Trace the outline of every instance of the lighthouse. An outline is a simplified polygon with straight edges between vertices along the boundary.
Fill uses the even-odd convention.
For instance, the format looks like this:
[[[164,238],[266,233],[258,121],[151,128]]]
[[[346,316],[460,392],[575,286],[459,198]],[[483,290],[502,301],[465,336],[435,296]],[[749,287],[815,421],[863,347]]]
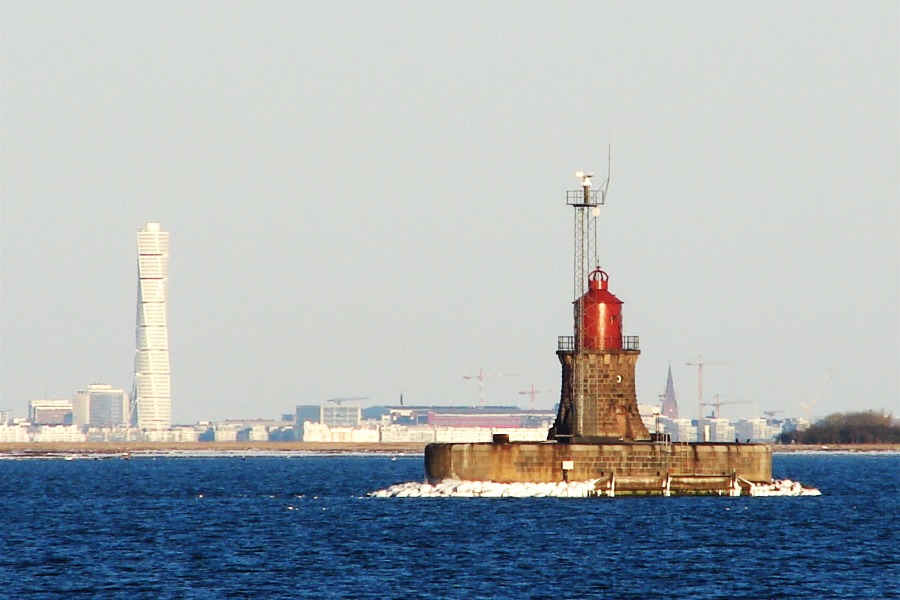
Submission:
[[[601,207],[605,202],[609,179],[598,189],[592,189],[592,174],[577,172],[582,181],[581,189],[567,192],[567,203],[575,210],[574,287],[573,335],[559,337],[557,353],[562,369],[561,394],[558,415],[548,437],[563,443],[594,443],[650,440],[650,435],[638,412],[635,383],[635,366],[640,353],[638,336],[623,336],[623,302],[609,290],[609,274],[599,267],[597,224]]]
[[[752,492],[755,483],[772,481],[771,449],[767,445],[713,442],[674,444],[658,431],[652,438],[638,413],[635,383],[635,367],[640,354],[639,337],[625,334],[623,301],[615,295],[612,275],[600,266],[596,225],[608,188],[609,178],[600,186],[592,186],[592,175],[580,172],[581,189],[567,192],[567,204],[575,209],[572,315],[574,324],[570,335],[559,336],[556,352],[561,368],[561,392],[558,414],[545,442],[516,440],[507,435],[495,435],[492,442],[451,442],[427,444],[424,452],[426,480],[435,485],[445,482],[553,483],[578,481],[589,482],[593,495],[738,495],[743,491]]]

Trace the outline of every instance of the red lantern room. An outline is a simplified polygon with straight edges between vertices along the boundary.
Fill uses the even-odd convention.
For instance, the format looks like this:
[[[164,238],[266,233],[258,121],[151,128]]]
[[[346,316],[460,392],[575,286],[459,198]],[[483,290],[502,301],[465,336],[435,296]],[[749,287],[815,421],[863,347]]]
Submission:
[[[579,332],[579,341],[583,350],[599,350],[622,349],[622,301],[608,291],[608,274],[599,267],[590,273],[588,280],[588,290],[576,303],[576,310],[581,310],[581,328]]]

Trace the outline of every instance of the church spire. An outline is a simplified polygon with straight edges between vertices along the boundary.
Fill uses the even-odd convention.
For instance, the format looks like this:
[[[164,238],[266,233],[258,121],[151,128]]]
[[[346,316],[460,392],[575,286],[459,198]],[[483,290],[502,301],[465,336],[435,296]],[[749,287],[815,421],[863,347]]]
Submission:
[[[661,411],[663,416],[672,419],[678,419],[678,410],[676,396],[675,392],[671,367],[671,361],[669,362],[668,374],[665,392],[662,397],[662,404]]]

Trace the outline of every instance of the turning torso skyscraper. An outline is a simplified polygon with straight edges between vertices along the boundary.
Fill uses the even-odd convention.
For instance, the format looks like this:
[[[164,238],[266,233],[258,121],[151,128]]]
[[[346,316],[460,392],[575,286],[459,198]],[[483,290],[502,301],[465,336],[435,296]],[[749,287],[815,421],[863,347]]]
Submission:
[[[162,231],[159,223],[149,221],[137,232],[138,252],[138,270],[136,348],[134,375],[134,384],[131,402],[131,423],[143,430],[166,430],[171,428],[170,372],[168,346],[167,317],[169,238],[168,232]]]

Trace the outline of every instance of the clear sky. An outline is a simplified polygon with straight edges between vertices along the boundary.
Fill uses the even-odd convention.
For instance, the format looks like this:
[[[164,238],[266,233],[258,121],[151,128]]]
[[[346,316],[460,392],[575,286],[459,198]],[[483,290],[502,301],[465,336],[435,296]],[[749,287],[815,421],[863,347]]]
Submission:
[[[476,404],[479,387],[464,374],[518,375],[485,379],[488,404],[527,404],[527,387],[553,390],[536,398],[547,409],[559,398],[556,336],[571,334],[573,218],[564,193],[579,186],[573,173],[582,168],[606,176],[608,142],[612,143],[612,181],[601,219],[601,258],[613,292],[624,301],[625,333],[642,338],[637,383],[640,403],[656,403],[670,360],[683,415],[697,417],[697,355],[710,362],[704,376],[707,399],[755,400],[757,409],[800,415],[815,400],[813,414],[881,408],[900,414],[900,7],[896,1],[816,2],[40,2],[4,0],[0,9],[0,84],[2,292],[0,406],[24,416],[29,399],[65,397],[95,381],[131,390],[135,341],[136,231],[145,221],[159,221],[171,235],[169,328],[174,421],[277,416],[296,405],[355,395],[383,403]],[[723,406],[724,417],[749,417],[750,404]]]

